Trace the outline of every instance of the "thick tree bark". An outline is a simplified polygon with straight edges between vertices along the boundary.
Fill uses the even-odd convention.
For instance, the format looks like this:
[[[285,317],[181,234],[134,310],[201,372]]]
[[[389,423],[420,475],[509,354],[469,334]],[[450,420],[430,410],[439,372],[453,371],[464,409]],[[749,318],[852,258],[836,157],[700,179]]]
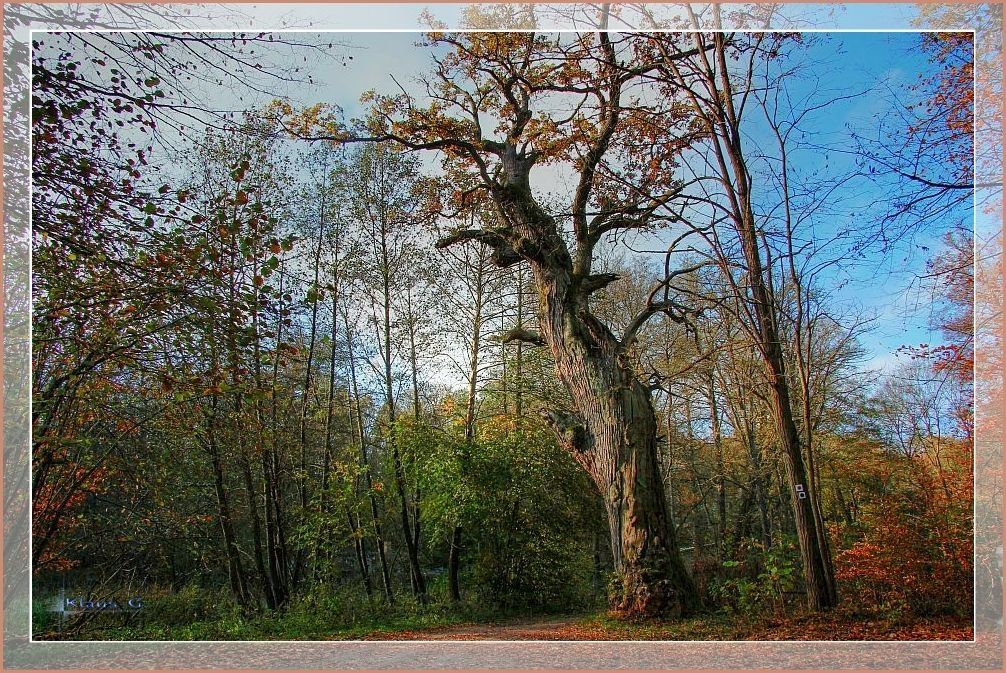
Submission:
[[[523,161],[511,151],[503,156],[507,182],[494,188],[493,196],[503,220],[509,223],[509,249],[500,245],[495,255],[498,264],[507,265],[518,255],[528,259],[539,295],[539,326],[542,339],[552,352],[557,376],[570,394],[575,409],[547,411],[546,419],[562,444],[593,479],[603,499],[608,518],[613,559],[620,584],[610,599],[615,610],[629,616],[681,616],[698,608],[698,594],[682,559],[668,513],[658,462],[657,423],[649,389],[640,382],[625,355],[623,343],[590,312],[587,297],[573,273],[573,263],[555,222],[531,197],[528,180],[531,161]]]
[[[619,590],[611,597],[613,606],[617,611],[634,616],[679,616],[693,611],[698,604],[696,591],[679,552],[674,530],[669,519],[657,457],[656,420],[649,393],[621,363],[597,357],[578,347],[562,344],[557,359],[557,373],[573,394],[582,424],[566,416],[554,418],[553,424],[577,460],[588,472],[601,492],[608,518],[614,566],[620,580]]]
[[[789,480],[794,490],[791,495],[795,522],[800,545],[806,588],[808,606],[812,609],[819,610],[833,607],[838,602],[833,578],[826,554],[827,547],[822,544],[823,533],[811,499],[817,495],[811,490],[803,460],[798,433],[789,404],[788,387],[785,382],[777,380],[773,387],[773,414],[781,436],[784,460]]]

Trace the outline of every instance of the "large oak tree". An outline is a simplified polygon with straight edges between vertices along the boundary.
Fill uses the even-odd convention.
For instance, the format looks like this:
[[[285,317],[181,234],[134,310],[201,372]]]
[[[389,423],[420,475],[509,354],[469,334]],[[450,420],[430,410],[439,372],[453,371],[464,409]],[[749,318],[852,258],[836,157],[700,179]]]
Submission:
[[[541,410],[562,445],[590,475],[604,500],[609,520],[612,552],[621,587],[612,598],[616,609],[630,615],[679,615],[697,607],[697,593],[681,558],[669,516],[657,458],[657,423],[649,387],[638,375],[630,354],[630,345],[647,319],[661,313],[681,322],[688,310],[667,295],[667,280],[652,293],[644,309],[620,335],[596,316],[591,307],[591,294],[617,280],[617,275],[593,273],[595,250],[603,240],[629,230],[651,229],[674,221],[686,187],[674,177],[675,158],[699,132],[689,124],[691,116],[677,96],[653,98],[647,80],[664,61],[649,57],[644,38],[601,33],[556,36],[529,33],[435,34],[428,36],[436,63],[426,84],[429,103],[422,106],[408,95],[370,96],[372,112],[361,129],[347,129],[326,121],[325,108],[317,107],[286,121],[290,130],[304,137],[329,140],[393,142],[408,149],[440,150],[450,171],[464,171],[474,179],[474,187],[456,191],[442,209],[461,209],[479,192],[489,195],[499,215],[495,225],[460,230],[438,241],[439,248],[472,241],[490,246],[494,263],[505,268],[526,261],[538,290],[538,332],[515,330],[507,338],[550,348],[558,378],[569,392],[570,407]],[[545,165],[572,175],[574,185],[561,208],[545,208],[540,179]],[[682,47],[678,59],[694,55],[694,49]]]

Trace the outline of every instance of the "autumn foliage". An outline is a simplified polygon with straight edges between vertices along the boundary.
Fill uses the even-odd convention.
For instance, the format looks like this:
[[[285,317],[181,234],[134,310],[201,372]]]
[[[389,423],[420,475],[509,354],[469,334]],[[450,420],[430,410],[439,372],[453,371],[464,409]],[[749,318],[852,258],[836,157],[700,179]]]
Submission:
[[[185,66],[127,74],[85,38],[46,34],[36,45],[33,100],[32,567],[37,585],[141,582],[163,611],[114,632],[125,638],[351,637],[383,619],[409,638],[438,621],[595,612],[591,622],[564,621],[555,633],[573,638],[899,638],[967,635],[974,583],[974,239],[958,219],[923,220],[960,206],[958,188],[968,180],[970,51],[963,34],[932,34],[920,44],[933,61],[912,91],[920,124],[900,129],[903,143],[860,161],[888,163],[904,193],[889,200],[894,214],[850,213],[835,238],[820,221],[864,176],[818,176],[795,140],[806,110],[777,108],[765,91],[789,98],[790,58],[811,45],[781,34],[587,32],[579,34],[508,32],[429,33],[416,50],[431,59],[425,80],[363,94],[361,117],[349,121],[334,101],[300,109],[281,99],[164,146]],[[871,216],[888,223],[911,219],[937,251],[911,268],[932,292],[932,310],[907,317],[935,334],[930,344],[904,344],[902,365],[879,372],[863,361],[892,354],[865,329],[872,318],[835,298],[863,267],[887,265],[889,251],[869,247],[886,229],[850,241]],[[917,202],[919,178],[899,161],[938,138],[926,162],[947,165],[940,209]],[[136,52],[157,63],[174,49],[231,50],[224,38],[178,36]],[[778,157],[751,139],[763,115],[779,139]],[[36,635],[88,635],[83,621],[61,632],[36,611]]]
[[[963,442],[948,442],[942,447],[934,447],[933,452],[899,461],[899,487],[881,496],[864,508],[855,524],[840,528],[839,536],[857,540],[836,555],[836,575],[848,594],[856,596],[861,605],[906,610],[919,614],[952,613],[970,613],[973,593],[972,456],[970,444]]]

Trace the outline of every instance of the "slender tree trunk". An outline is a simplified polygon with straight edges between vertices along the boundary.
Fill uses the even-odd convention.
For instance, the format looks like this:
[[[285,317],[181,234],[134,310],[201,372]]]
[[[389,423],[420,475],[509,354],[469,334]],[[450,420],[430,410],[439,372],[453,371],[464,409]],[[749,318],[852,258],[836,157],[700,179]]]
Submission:
[[[777,381],[774,386],[773,413],[782,438],[784,463],[794,491],[790,493],[796,527],[800,545],[806,584],[808,607],[817,610],[833,607],[836,603],[835,589],[825,553],[826,547],[822,546],[821,541],[824,531],[820,530],[816,513],[811,500],[811,493],[807,491],[809,485],[799,444],[798,431],[788,410],[788,390],[785,383]]]
[[[249,457],[246,453],[242,452],[241,462],[251,521],[254,556],[257,571],[262,584],[266,600],[266,604],[271,610],[277,606],[269,579],[264,560],[262,538],[262,526],[258,502],[256,496],[256,490]]]
[[[230,284],[228,305],[230,310],[227,326],[227,344],[233,392],[234,424],[233,431],[244,482],[252,530],[253,554],[255,566],[263,586],[267,606],[274,609],[275,605],[265,569],[261,536],[261,523],[248,450],[245,440],[243,421],[243,398],[245,393],[242,379],[239,373],[241,359],[236,332],[239,319],[237,307],[238,278],[232,272]],[[238,268],[238,251],[232,239],[230,247],[230,260],[229,265],[232,270]],[[245,587],[250,600],[251,587]],[[253,301],[257,305],[257,289]]]
[[[344,320],[350,370],[350,381],[352,388],[352,394],[355,401],[355,419],[358,431],[360,464],[363,473],[371,507],[371,512],[382,575],[383,586],[386,599],[389,605],[394,605],[394,596],[389,565],[387,559],[386,543],[383,534],[378,501],[374,487],[367,448],[366,437],[355,365],[352,333],[347,312],[344,316]]]
[[[751,531],[751,508],[755,500],[756,482],[754,475],[749,481],[748,487],[745,491],[736,513],[734,529],[729,547],[732,551],[738,549],[741,541],[750,535]],[[724,541],[722,546],[727,547],[726,541]]]
[[[407,314],[409,345],[409,354],[414,420],[418,427],[421,417],[418,377],[418,362],[416,338],[417,317],[413,314],[412,289],[410,286],[407,291],[407,297],[408,303]],[[412,506],[413,547],[418,550],[421,542],[421,516],[422,488],[420,482],[420,469],[414,468],[416,481]]]
[[[515,365],[515,414],[518,419],[523,416],[523,342],[519,339],[516,344]],[[517,325],[518,329],[524,329],[524,307],[523,303],[524,295],[524,279],[523,266],[518,266],[517,271]]]
[[[354,540],[354,547],[361,576],[367,595],[371,597],[373,591],[362,524],[359,514],[349,507],[347,514],[350,530]],[[357,474],[353,480],[353,487],[354,499],[358,497],[361,475]],[[357,426],[351,422],[351,439],[355,444],[357,440]],[[323,489],[326,488],[328,477],[328,469],[324,475]],[[319,530],[319,546],[322,538]],[[333,327],[333,345],[334,343],[335,331]],[[333,312],[333,321],[337,316]]]
[[[714,446],[716,465],[717,510],[718,516],[718,533],[721,551],[727,535],[727,516],[726,481],[723,451],[719,413],[715,396],[715,390],[712,385],[712,381],[710,376],[710,410],[712,422],[712,437]]]
[[[222,458],[218,441],[218,419],[220,412],[220,401],[219,384],[223,378],[221,358],[217,345],[219,336],[226,339],[233,334],[233,312],[226,321],[223,335],[217,335],[219,325],[216,314],[211,315],[208,331],[211,384],[214,388],[210,402],[210,409],[206,417],[206,449],[210,459],[221,532],[223,537],[226,564],[231,592],[238,604],[243,607],[248,605],[250,596],[237,545],[232,512],[227,492]],[[222,280],[226,278],[229,282],[228,286],[229,298],[233,301],[235,279],[233,271],[228,274],[223,270],[225,250],[221,249],[220,261],[215,275]],[[230,343],[232,357],[234,352],[233,343]]]
[[[466,401],[464,450],[460,458],[464,475],[475,440],[475,418],[483,316],[484,286],[485,265],[488,257],[486,246],[482,245],[479,250],[472,287],[475,291],[474,300],[474,314],[472,320],[472,338],[468,374],[468,388]],[[462,538],[462,528],[459,522],[454,528],[451,538],[448,567],[448,581],[450,597],[454,602],[461,599],[459,581],[461,542]]]
[[[216,436],[216,418],[219,404],[218,395],[212,394],[211,411],[208,421],[207,432],[207,446],[214,478],[214,487],[218,508],[218,516],[224,541],[225,554],[231,591],[239,605],[246,606],[249,599],[246,580],[243,569],[234,531],[232,515],[226,491],[223,467]]]
[[[854,514],[847,501],[844,492],[841,487],[840,479],[833,465],[829,465],[833,481],[835,493],[835,497],[838,510],[847,524],[853,524],[855,520]]]
[[[321,489],[319,496],[319,522],[315,552],[315,560],[320,558],[322,542],[325,536],[325,527],[324,523],[327,510],[327,500],[333,455],[336,378],[338,309],[339,287],[338,264],[339,244],[336,236],[335,252],[336,259],[333,270],[332,290],[332,319],[330,337],[328,388],[325,427],[324,454],[322,469]],[[354,482],[354,494],[358,481],[358,477]]]
[[[272,437],[271,450],[263,453],[266,488],[267,509],[271,510],[267,519],[271,525],[271,537],[270,572],[275,577],[277,601],[284,604],[290,593],[289,568],[282,504],[280,446],[281,431],[279,426],[278,403],[278,379],[283,342],[283,324],[285,310],[284,291],[284,266],[282,262],[279,271],[279,312],[277,319],[276,345],[274,350],[271,380],[271,421]]]
[[[748,173],[741,149],[739,132],[724,133],[724,144],[736,179],[737,210],[737,228],[742,242],[762,355],[766,366],[772,411],[792,492],[791,498],[803,564],[808,606],[815,611],[835,606],[837,598],[826,545],[822,543],[825,534],[813,503],[815,495],[805,467],[799,432],[795,420],[784,358],[770,288],[767,284],[759,248],[759,238],[747,180]],[[727,73],[721,71],[720,76],[725,94],[724,103],[733,130],[738,128],[737,116],[733,108],[732,91]],[[726,67],[725,44],[721,34],[713,37],[717,48],[716,55],[721,69]]]
[[[307,514],[309,499],[309,485],[307,422],[310,400],[315,349],[319,301],[319,283],[322,251],[325,229],[326,190],[323,185],[321,198],[319,231],[313,262],[314,272],[312,288],[315,297],[311,304],[310,329],[308,339],[308,353],[306,362],[301,407],[299,417],[299,433],[300,447],[298,483],[302,516]],[[298,549],[294,565],[293,586],[297,586],[305,564],[305,548],[302,544]]]
[[[744,435],[751,463],[754,480],[755,500],[759,513],[763,545],[767,549],[773,545],[771,519],[768,498],[768,478],[763,467],[761,451],[757,443],[753,426],[749,420],[745,420],[743,424]]]
[[[727,542],[727,510],[724,461],[723,452],[721,422],[719,406],[717,401],[714,370],[710,368],[706,377],[706,393],[710,412],[711,430],[716,466],[716,479],[719,548],[721,559]],[[701,353],[701,347],[698,337],[696,337],[697,350]]]
[[[393,462],[394,478],[399,499],[401,524],[409,563],[411,584],[414,596],[421,602],[425,600],[425,584],[419,561],[418,550],[415,541],[407,492],[406,478],[402,458],[395,436],[397,418],[394,395],[394,383],[392,371],[391,316],[391,304],[390,265],[385,228],[382,223],[381,245],[383,315],[380,327],[382,340],[382,357],[384,369],[384,383],[388,421],[388,432],[387,441],[390,446]]]
[[[673,394],[668,390],[664,421],[665,438],[667,452],[666,461],[666,472],[662,475],[666,485],[665,490],[668,506],[669,519],[673,522],[675,518],[675,505],[673,482],[674,476],[673,472],[675,465],[675,453],[673,407]]]
[[[792,490],[790,494],[803,565],[808,605],[811,609],[818,610],[833,607],[837,601],[826,545],[822,543],[825,534],[813,502],[815,495],[806,470],[799,432],[795,420],[784,358],[774,311],[774,303],[764,276],[753,213],[745,186],[739,188],[743,210],[739,228],[747,264],[761,351],[767,372],[772,413],[781,446],[789,483]],[[732,151],[736,171],[742,171],[743,166],[738,147]]]
[[[280,579],[276,562],[277,556],[275,541],[275,524],[273,513],[272,495],[274,491],[265,439],[265,420],[262,406],[261,395],[257,394],[254,403],[256,438],[256,453],[259,457],[262,465],[265,539],[268,568],[260,570],[267,600],[267,605],[272,609],[279,607],[285,600],[285,594]],[[252,314],[253,344],[253,360],[255,387],[256,393],[260,393],[264,390],[262,372],[262,359],[259,329],[260,296],[257,287],[254,292]],[[257,507],[254,518],[258,518]]]
[[[752,206],[751,179],[742,148],[741,117],[743,106],[735,107],[733,77],[737,69],[728,64],[729,36],[719,33],[708,36],[697,32],[692,34],[696,49],[691,76],[683,76],[677,64],[668,61],[667,74],[690,99],[697,116],[710,132],[710,157],[725,195],[731,223],[739,239],[745,264],[745,277],[740,285],[734,277],[735,269],[721,249],[717,251],[724,275],[732,284],[737,298],[750,312],[746,326],[757,343],[768,380],[768,396],[787,472],[794,517],[799,537],[809,607],[814,610],[826,609],[836,604],[836,594],[822,528],[812,501],[815,496],[806,471],[799,433],[796,426],[772,292],[771,265],[763,262],[760,246],[762,240]],[[696,88],[691,85],[697,78],[712,95],[699,99]]]
[[[359,570],[364,587],[368,598],[372,597],[373,591],[368,564],[366,556],[366,551],[363,542],[363,536],[358,521],[354,518],[353,513],[349,510],[347,517],[351,533],[354,540],[354,547]]]

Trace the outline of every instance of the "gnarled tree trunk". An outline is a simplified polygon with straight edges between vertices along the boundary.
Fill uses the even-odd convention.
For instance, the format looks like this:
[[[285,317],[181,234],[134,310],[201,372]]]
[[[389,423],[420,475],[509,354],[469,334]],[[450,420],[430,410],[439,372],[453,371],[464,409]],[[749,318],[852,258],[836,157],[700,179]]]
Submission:
[[[550,412],[549,421],[565,446],[590,475],[603,498],[609,524],[612,553],[619,584],[611,598],[613,608],[626,615],[676,617],[693,611],[698,605],[697,594],[680,555],[674,529],[669,517],[658,461],[657,444],[657,423],[649,391],[637,378],[620,352],[613,334],[561,289],[563,283],[540,272],[536,274],[544,296],[543,336],[554,354],[557,376],[571,394],[575,408],[574,413]]]
[[[529,165],[510,156],[506,162],[508,182],[494,189],[493,197],[503,220],[508,223],[506,242],[495,241],[495,261],[506,266],[518,256],[529,261],[539,295],[539,335],[522,330],[507,337],[550,347],[558,378],[569,392],[574,408],[542,412],[561,443],[590,475],[603,498],[609,522],[612,552],[619,583],[610,598],[613,609],[633,617],[676,617],[693,611],[699,604],[697,592],[682,560],[668,510],[658,465],[657,423],[649,389],[640,382],[626,356],[624,342],[591,313],[588,298],[591,291],[600,287],[595,276],[579,277],[574,273],[572,260],[554,219],[533,200],[528,183]]]

